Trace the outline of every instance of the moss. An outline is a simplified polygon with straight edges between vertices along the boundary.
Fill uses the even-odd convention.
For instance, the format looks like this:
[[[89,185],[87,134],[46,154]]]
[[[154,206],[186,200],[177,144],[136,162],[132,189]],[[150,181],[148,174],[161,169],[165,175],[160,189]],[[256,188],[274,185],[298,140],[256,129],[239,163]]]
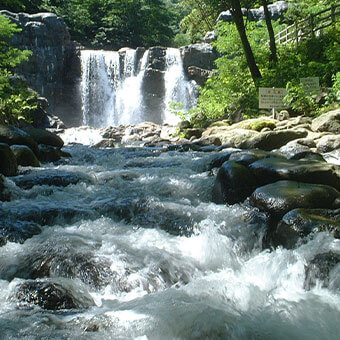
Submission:
[[[275,122],[269,120],[267,121],[263,121],[255,122],[249,125],[249,129],[252,130],[258,131],[259,132],[264,128],[268,128],[272,130],[276,127],[276,126]]]

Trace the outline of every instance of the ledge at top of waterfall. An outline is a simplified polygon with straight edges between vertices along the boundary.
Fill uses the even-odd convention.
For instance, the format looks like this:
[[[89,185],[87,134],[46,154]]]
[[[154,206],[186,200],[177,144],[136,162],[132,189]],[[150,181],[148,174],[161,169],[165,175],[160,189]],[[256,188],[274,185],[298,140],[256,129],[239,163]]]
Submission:
[[[118,51],[103,51],[85,50],[81,52],[82,68],[82,79],[81,83],[82,99],[83,124],[93,127],[99,127],[137,124],[147,120],[158,124],[167,123],[176,124],[180,119],[172,113],[170,107],[171,102],[182,103],[186,110],[195,105],[196,99],[195,83],[186,79],[179,50],[174,48],[154,48],[141,53],[133,49],[125,49]]]

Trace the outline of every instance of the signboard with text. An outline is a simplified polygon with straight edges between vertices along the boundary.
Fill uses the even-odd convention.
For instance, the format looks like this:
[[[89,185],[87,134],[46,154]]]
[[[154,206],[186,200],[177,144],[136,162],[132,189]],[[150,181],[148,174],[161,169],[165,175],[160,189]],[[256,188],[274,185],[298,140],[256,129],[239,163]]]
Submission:
[[[316,93],[320,92],[319,77],[310,77],[306,78],[300,78],[301,84],[302,84],[305,91],[307,93],[318,92]]]
[[[259,88],[259,108],[268,109],[273,109],[271,108],[280,109],[286,108],[286,107],[283,103],[283,97],[287,94],[287,90],[284,88]]]

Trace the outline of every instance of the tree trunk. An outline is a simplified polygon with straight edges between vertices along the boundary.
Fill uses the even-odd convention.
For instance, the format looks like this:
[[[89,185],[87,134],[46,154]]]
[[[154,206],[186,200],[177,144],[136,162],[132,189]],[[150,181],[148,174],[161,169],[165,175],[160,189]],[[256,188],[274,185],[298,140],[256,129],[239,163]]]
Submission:
[[[269,45],[271,54],[270,57],[270,61],[277,63],[278,59],[277,56],[277,52],[275,38],[274,32],[271,20],[270,13],[269,13],[267,0],[262,0],[267,28],[269,36]]]
[[[253,80],[256,85],[258,80],[262,78],[260,71],[256,63],[254,55],[247,37],[243,18],[241,6],[239,0],[230,0],[231,5],[231,9],[232,15],[238,31],[246,58],[249,69]]]

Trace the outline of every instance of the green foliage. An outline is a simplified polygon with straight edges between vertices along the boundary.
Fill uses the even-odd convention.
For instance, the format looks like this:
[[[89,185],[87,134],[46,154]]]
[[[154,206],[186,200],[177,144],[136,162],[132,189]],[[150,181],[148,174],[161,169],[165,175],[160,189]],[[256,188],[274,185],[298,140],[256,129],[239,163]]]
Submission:
[[[176,5],[173,1],[157,0],[71,0],[67,1],[57,0],[43,0],[42,10],[51,11],[61,16],[69,27],[72,38],[80,42],[85,46],[90,47],[113,49],[118,49],[122,47],[133,47],[142,46],[147,47],[155,45],[171,45],[175,29],[175,22],[178,14],[176,11]]]
[[[15,77],[13,73],[13,69],[22,62],[28,60],[31,53],[30,51],[24,51],[11,47],[9,42],[12,36],[20,31],[6,16],[0,16],[0,121],[8,123],[13,123],[17,119],[21,118],[29,120],[31,112],[37,107],[36,100],[33,100],[37,96],[33,94],[20,82],[15,82]]]
[[[318,107],[314,98],[310,94],[306,93],[304,89],[302,84],[297,82],[288,82],[286,87],[287,91],[287,95],[283,99],[284,104],[293,110],[300,115],[313,116],[318,113]]]

